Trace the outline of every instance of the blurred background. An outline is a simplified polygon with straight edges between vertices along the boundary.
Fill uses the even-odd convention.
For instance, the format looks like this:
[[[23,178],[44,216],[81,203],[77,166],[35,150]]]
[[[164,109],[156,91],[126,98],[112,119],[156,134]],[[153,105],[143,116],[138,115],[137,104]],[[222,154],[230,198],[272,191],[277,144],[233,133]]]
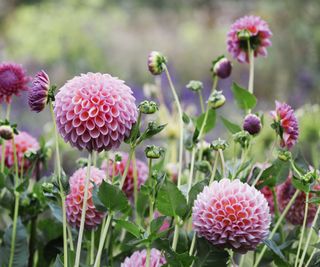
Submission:
[[[174,81],[184,101],[193,100],[194,95],[184,87],[192,79],[203,81],[208,93],[211,86],[210,66],[213,59],[220,55],[224,54],[231,59],[226,49],[226,34],[231,24],[238,18],[247,14],[259,15],[268,22],[273,33],[272,47],[268,48],[269,57],[256,59],[255,80],[255,93],[258,98],[258,107],[265,112],[273,108],[275,99],[286,101],[296,108],[301,107],[304,103],[319,104],[320,56],[320,0],[288,0],[284,1],[272,0],[268,1],[248,0],[128,0],[0,0],[0,61],[14,61],[23,64],[31,77],[42,68],[49,73],[52,82],[60,86],[75,75],[88,72],[106,72],[125,80],[133,89],[138,101],[144,98],[142,87],[146,83],[152,83],[154,79],[147,70],[146,62],[148,53],[153,50],[162,51],[169,60],[169,68],[174,77]],[[36,136],[40,135],[49,118],[47,111],[38,115],[27,111],[27,97],[14,98],[14,108],[13,119],[19,123],[20,128],[29,130]],[[248,76],[248,65],[233,61],[234,69],[231,78],[221,82],[218,88],[223,89],[227,98],[231,99],[230,86],[233,80],[246,88]],[[223,108],[222,113],[232,112],[230,103]],[[164,94],[170,96],[170,91],[165,89]],[[240,113],[235,111],[234,116]]]

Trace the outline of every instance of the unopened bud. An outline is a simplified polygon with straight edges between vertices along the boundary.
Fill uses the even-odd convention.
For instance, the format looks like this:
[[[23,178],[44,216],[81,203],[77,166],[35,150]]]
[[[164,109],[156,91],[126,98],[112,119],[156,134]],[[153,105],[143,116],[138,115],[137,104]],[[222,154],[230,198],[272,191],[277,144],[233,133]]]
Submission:
[[[211,95],[208,100],[209,106],[214,109],[216,109],[224,105],[224,104],[226,100],[225,96],[222,93],[222,91],[217,91],[215,90]]]
[[[254,114],[248,114],[245,118],[243,124],[243,129],[248,132],[252,135],[255,135],[259,133],[261,129],[261,121],[259,117]]]
[[[229,146],[228,142],[224,140],[218,139],[219,140],[214,140],[211,144],[211,148],[216,151],[220,150],[219,149],[223,151],[224,150]]]
[[[288,161],[290,160],[292,156],[290,151],[284,150],[280,150],[278,154],[278,159],[284,161]]]
[[[13,138],[14,133],[12,127],[9,125],[1,125],[0,128],[0,137],[6,140],[9,140]]]
[[[220,78],[223,79],[227,78],[230,76],[232,69],[232,65],[230,61],[226,58],[223,56],[221,57],[220,57],[215,61],[213,61],[212,66],[212,72]]]
[[[250,142],[250,134],[246,131],[242,131],[235,133],[233,136],[233,138],[235,142],[240,144],[242,148],[247,148]]]
[[[203,83],[200,81],[192,80],[185,86],[189,89],[196,92],[199,91],[203,90]]]
[[[146,100],[142,102],[141,102],[138,107],[139,111],[144,114],[152,114],[159,110],[157,103],[153,102],[155,101],[150,101]]]
[[[145,153],[147,158],[153,159],[157,159],[163,156],[164,152],[164,149],[160,147],[154,145],[150,145],[145,148]]]
[[[152,75],[159,75],[164,71],[164,67],[163,65],[167,63],[167,59],[160,53],[156,51],[153,51],[149,54],[148,59],[148,68]]]

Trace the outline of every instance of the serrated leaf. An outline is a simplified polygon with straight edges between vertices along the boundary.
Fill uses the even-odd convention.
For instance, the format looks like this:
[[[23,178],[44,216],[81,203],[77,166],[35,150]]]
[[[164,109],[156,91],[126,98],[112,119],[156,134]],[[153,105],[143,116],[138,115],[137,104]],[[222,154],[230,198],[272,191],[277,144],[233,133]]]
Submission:
[[[232,90],[234,97],[239,108],[244,110],[253,109],[256,105],[257,102],[256,97],[247,90],[239,86],[238,84],[234,83],[233,84],[231,90]]]
[[[234,123],[233,123],[225,118],[221,116],[220,117],[221,119],[223,124],[228,131],[232,134],[234,134],[241,131],[243,129],[240,126]]]
[[[205,125],[204,126],[203,134],[207,133],[215,127],[216,117],[216,113],[214,109],[210,109],[208,112],[208,114]],[[196,127],[199,132],[200,132],[201,128],[205,118],[205,113],[203,113],[197,118],[196,123]]]

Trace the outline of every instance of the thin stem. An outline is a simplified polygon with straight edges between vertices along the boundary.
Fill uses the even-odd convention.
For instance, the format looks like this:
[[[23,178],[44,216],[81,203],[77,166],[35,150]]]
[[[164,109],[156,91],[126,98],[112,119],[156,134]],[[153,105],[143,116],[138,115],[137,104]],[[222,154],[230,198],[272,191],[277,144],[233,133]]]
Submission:
[[[312,233],[317,222],[320,210],[320,205],[319,205],[315,216],[309,231],[306,243],[305,242],[303,253],[301,258],[300,261],[299,267],[302,267],[303,265],[304,259],[306,255],[307,250],[309,246],[312,234]]]
[[[253,94],[254,84],[254,51],[250,46],[250,42],[248,39],[248,45],[249,63],[250,67],[249,74],[249,78],[248,91],[252,94]],[[251,111],[249,108],[248,113],[251,113]]]
[[[95,245],[94,247],[95,243],[95,231],[93,230],[91,230],[91,237],[90,252],[90,264],[91,266],[94,262],[94,251]]]
[[[179,99],[174,86],[170,75],[166,65],[164,65],[164,69],[170,86],[174,99],[176,103],[177,108],[179,117],[179,126],[180,130],[179,145],[179,167],[178,172],[177,185],[180,190],[181,182],[182,170],[183,150],[184,131],[183,130],[183,116],[182,109],[180,104]]]
[[[99,245],[95,261],[94,266],[94,267],[98,267],[100,266],[101,256],[105,241],[107,235],[112,219],[113,214],[111,213],[110,213],[107,218],[107,220],[102,232],[99,243]]]
[[[203,101],[202,92],[200,89],[198,92],[200,105],[201,109],[201,112],[204,113],[205,111],[204,105]]]
[[[177,222],[176,222],[174,230],[174,233],[172,247],[173,251],[176,251],[178,241],[179,235],[179,227]]]
[[[59,138],[57,128],[54,111],[53,110],[53,105],[52,101],[50,101],[49,106],[53,124],[55,137],[55,141],[56,165],[56,173],[58,177],[59,190],[61,201],[62,210],[63,228],[63,240],[64,260],[64,266],[67,266],[68,262],[68,255],[67,234],[67,230],[66,213],[65,200],[65,196],[62,184],[61,169],[61,164],[59,146]]]
[[[68,235],[70,237],[68,237],[70,249],[72,251],[74,251],[73,239],[72,232],[69,225],[67,225],[67,229]]]
[[[217,168],[219,155],[219,154],[218,150],[215,154],[215,159],[212,172],[211,175],[211,176],[209,184],[211,184],[213,181],[214,180]]]
[[[154,195],[153,191],[150,197],[149,195],[149,220],[148,231],[148,235],[152,234],[151,233],[151,222],[153,218],[153,212],[154,214],[153,207]],[[151,248],[149,243],[147,246],[146,264],[146,267],[150,267],[150,256]],[[148,163],[149,169],[148,180],[152,179],[151,178],[152,172],[152,160],[150,157],[149,161],[149,165]],[[152,186],[153,188],[153,184],[152,182]]]
[[[6,113],[6,118],[9,122],[10,118],[11,108],[11,103],[8,103]]]
[[[281,223],[284,218],[288,212],[290,208],[299,194],[300,192],[300,190],[296,190],[295,194],[294,194],[277,221],[271,233],[268,238],[271,239],[272,239],[277,230]],[[254,265],[254,267],[257,267],[262,259],[266,251],[267,247],[268,246],[264,245],[262,250],[257,260]]]
[[[82,243],[84,229],[85,223],[85,219],[87,207],[88,193],[89,186],[90,180],[91,157],[91,153],[89,153],[88,157],[88,161],[87,172],[85,182],[84,195],[82,208],[80,226],[78,236],[77,247],[76,252],[75,263],[74,267],[79,267],[80,263],[80,259]]]
[[[3,141],[2,145],[1,160],[1,170],[2,174],[4,172],[5,160],[5,141]],[[8,120],[9,122],[10,117],[11,103],[8,103],[6,113],[6,120]]]
[[[139,221],[137,209],[138,193],[138,178],[136,162],[136,156],[134,151],[132,158],[133,172],[134,190],[134,204],[135,216],[136,224]]]
[[[317,250],[318,249],[314,248],[310,256],[310,257],[307,262],[305,266],[306,267],[308,267],[311,262],[312,259]]]
[[[220,149],[218,149],[218,151],[220,156],[221,162],[221,169],[222,177],[225,177],[225,163],[223,153],[224,152]]]
[[[120,188],[121,190],[123,186],[129,169],[132,158],[135,151],[135,147],[131,147],[130,149],[128,158],[126,164],[125,169],[122,176],[120,183]]]
[[[193,254],[194,249],[196,242],[196,234],[194,231],[193,236],[189,252],[189,255],[192,256]]]
[[[305,207],[303,223],[301,231],[301,235],[300,238],[297,252],[295,262],[295,267],[298,266],[300,252],[304,235],[306,224],[308,213],[309,197],[309,193],[306,193]]]
[[[195,160],[196,148],[194,147],[193,146],[192,151],[191,157],[190,170],[188,182],[188,190],[187,192],[189,193],[190,192],[192,185],[193,176],[194,168]],[[188,193],[187,195],[187,201],[188,199],[189,194]]]
[[[150,259],[151,249],[149,244],[147,247],[146,262],[146,267],[150,267]]]

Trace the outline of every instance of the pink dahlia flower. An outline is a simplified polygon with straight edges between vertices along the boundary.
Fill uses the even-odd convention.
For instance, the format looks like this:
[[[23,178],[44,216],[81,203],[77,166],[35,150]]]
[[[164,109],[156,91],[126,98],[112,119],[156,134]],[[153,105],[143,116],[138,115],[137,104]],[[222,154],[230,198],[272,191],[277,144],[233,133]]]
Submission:
[[[132,126],[136,122],[137,114],[137,108],[135,104],[135,99],[130,88],[124,84],[124,82],[107,74],[95,73],[88,73],[73,78],[62,87],[55,98],[55,112],[58,129],[64,140],[80,150],[85,149],[89,151],[95,150],[96,151],[109,150],[113,148],[118,148],[120,144],[125,138],[129,136]]]
[[[28,89],[27,85],[29,81],[29,79],[26,75],[25,71],[22,66],[22,65],[14,63],[1,63],[0,66],[0,103],[4,101],[8,103],[12,100],[11,99],[12,95],[19,95],[20,92]]]
[[[215,181],[210,185],[205,187],[203,191],[198,196],[194,204],[192,217],[194,229],[200,237],[204,237],[213,244],[222,248],[231,248],[240,253],[244,253],[249,250],[253,250],[268,236],[271,217],[267,201],[260,191],[255,188],[241,182],[238,179],[233,181],[225,178],[219,181]]]
[[[276,101],[276,110],[272,111],[271,112],[271,116],[273,117],[274,121],[273,128],[275,128],[281,139],[280,143],[281,147],[285,147],[289,149],[293,147],[296,144],[299,134],[298,122],[293,109],[287,104]]]
[[[48,100],[48,96],[50,85],[50,81],[49,77],[46,72],[42,70],[42,71],[38,72],[35,77],[29,90],[28,102],[31,109],[32,110],[37,112],[41,112],[45,107]]]
[[[69,182],[70,186],[70,191],[66,198],[66,203],[65,201],[66,209],[67,219],[70,225],[74,226],[79,228],[80,226],[83,202],[85,185],[85,181],[87,173],[87,168],[85,167],[77,170],[70,178]],[[87,208],[85,218],[85,229],[93,229],[97,227],[101,222],[106,213],[96,210],[92,198],[92,192],[94,185],[99,186],[105,178],[105,172],[95,167],[90,167],[90,182],[89,186],[87,204]]]
[[[231,26],[227,36],[227,44],[228,50],[234,58],[238,60],[241,63],[245,62],[249,62],[248,47],[248,42],[246,38],[241,38],[242,33],[248,34],[247,38],[249,38],[250,48],[253,49],[255,58],[259,55],[263,56],[267,56],[267,51],[266,47],[271,46],[270,38],[272,34],[267,23],[258,16],[244,16],[234,22]]]
[[[35,152],[40,148],[38,143],[37,140],[26,132],[21,131],[19,134],[14,136],[14,140],[16,149],[18,165],[20,171],[23,165],[24,172],[25,171],[31,166],[31,162],[27,159],[23,157],[29,152]],[[14,165],[14,146],[13,148],[12,140],[8,140],[6,141],[5,142],[5,165],[9,168],[13,167]],[[1,152],[2,148],[0,145],[0,150]],[[0,157],[1,159],[1,154]]]
[[[162,232],[168,230],[170,227],[170,221],[166,218],[165,218],[162,225],[161,226],[159,230],[159,232]],[[155,211],[154,214],[154,219],[157,219],[159,217],[164,216],[162,215],[157,211]]]
[[[289,210],[286,216],[287,221],[294,225],[302,225],[303,223],[305,207],[306,195],[303,191],[297,197],[295,201]],[[277,187],[277,198],[280,212],[282,212],[285,208],[289,202],[296,191],[296,188],[292,185],[291,178],[290,174],[285,182]],[[311,224],[315,216],[317,208],[316,204],[311,203],[308,205],[307,222],[307,226]],[[320,186],[318,185],[313,188],[313,190],[320,190]],[[315,194],[309,193],[309,198],[315,197]]]
[[[121,262],[121,267],[146,267],[146,259],[147,253],[146,249],[143,250],[134,252],[131,256],[126,258],[122,264]],[[151,249],[150,260],[150,267],[158,267],[162,266],[166,264],[166,260],[159,250],[158,250],[154,248]]]
[[[116,164],[111,160],[110,159],[108,167],[106,161],[103,162],[101,167],[103,170],[107,170],[107,167],[110,179],[114,173],[115,177],[117,175],[122,175],[124,172],[128,159],[128,154],[124,153],[121,153],[122,160],[121,161],[116,163]],[[133,197],[134,185],[134,172],[133,163],[131,160],[130,165],[124,183],[122,190],[124,191],[128,198],[132,198]],[[144,184],[148,177],[148,173],[149,171],[147,165],[143,162],[137,159],[136,162],[137,177],[138,191],[143,183]]]

